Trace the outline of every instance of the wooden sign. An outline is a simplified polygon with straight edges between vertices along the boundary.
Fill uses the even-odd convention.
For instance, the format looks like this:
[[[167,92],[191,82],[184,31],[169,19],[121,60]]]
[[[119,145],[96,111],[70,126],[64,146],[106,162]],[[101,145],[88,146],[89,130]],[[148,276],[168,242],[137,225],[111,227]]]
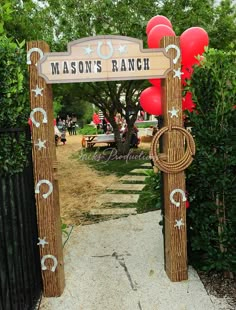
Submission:
[[[86,82],[98,81],[131,80],[158,78],[164,78],[172,69],[172,62],[165,49],[142,49],[143,44],[141,40],[122,36],[107,36],[88,37],[68,43],[68,52],[45,53],[37,65],[39,75],[48,83],[63,83]]]

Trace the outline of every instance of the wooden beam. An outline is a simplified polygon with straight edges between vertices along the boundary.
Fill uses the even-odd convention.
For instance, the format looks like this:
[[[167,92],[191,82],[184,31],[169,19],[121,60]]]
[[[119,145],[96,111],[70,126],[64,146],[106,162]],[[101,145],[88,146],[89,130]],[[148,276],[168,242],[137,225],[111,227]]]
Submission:
[[[171,203],[170,196],[174,190],[179,189],[185,193],[185,173],[184,171],[177,173],[163,173],[164,191],[164,221],[165,269],[167,274],[171,281],[180,281],[188,279],[187,266],[187,247],[186,224],[186,204],[180,192],[176,192],[174,195],[174,200],[180,203],[179,207]],[[181,57],[179,57],[174,65],[173,71],[169,72],[167,78],[162,80],[162,93],[163,115],[164,121],[163,126],[170,127],[174,125],[183,127],[182,102],[181,78],[175,76],[181,68]],[[175,130],[167,131],[163,136],[163,153],[167,155],[169,162],[174,162],[182,157],[184,153],[184,136]],[[179,37],[164,37],[161,42],[161,47],[165,47],[169,46],[168,53],[174,61],[177,55],[177,50],[170,46],[174,45],[179,49]],[[172,109],[178,110],[177,115],[171,114]]]
[[[49,46],[44,41],[33,41],[27,43],[27,62],[29,66],[30,84],[30,99],[32,127],[32,150],[35,184],[35,194],[37,210],[38,230],[38,236],[41,240],[41,243],[44,243],[43,238],[47,243],[44,245],[39,243],[41,261],[43,285],[43,292],[44,296],[49,297],[60,296],[64,289],[65,284],[61,225],[59,199],[59,188],[56,174],[57,168],[53,118],[53,105],[52,86],[46,84],[43,78],[38,76],[37,63],[42,55],[41,53],[50,52]]]

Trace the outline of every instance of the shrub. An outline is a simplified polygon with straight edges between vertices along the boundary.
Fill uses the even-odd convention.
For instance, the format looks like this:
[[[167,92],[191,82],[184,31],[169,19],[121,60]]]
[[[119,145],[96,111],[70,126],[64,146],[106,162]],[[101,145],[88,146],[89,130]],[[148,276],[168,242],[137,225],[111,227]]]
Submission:
[[[195,158],[191,166],[186,170],[187,182],[187,189],[189,193],[190,207],[188,210],[188,235],[190,259],[192,264],[204,270],[212,270],[235,272],[236,268],[236,154],[236,73],[235,60],[236,53],[227,53],[220,51],[210,49],[205,55],[205,62],[200,66],[195,66],[191,81],[188,83],[187,90],[191,91],[193,95],[193,99],[196,104],[195,112],[187,114],[192,125],[192,133],[194,137],[196,145],[196,153]]]
[[[3,35],[0,38],[0,79],[1,83],[0,88],[0,128],[14,128],[19,127],[21,128],[26,127],[30,109],[29,101],[28,88],[26,84],[27,78],[26,54],[22,47],[23,47],[24,43],[20,44],[15,43]],[[0,145],[0,174],[5,173],[12,174],[21,171],[23,168],[27,159],[27,154],[26,141],[23,133],[21,136],[18,143],[15,138],[7,134],[1,134]]]

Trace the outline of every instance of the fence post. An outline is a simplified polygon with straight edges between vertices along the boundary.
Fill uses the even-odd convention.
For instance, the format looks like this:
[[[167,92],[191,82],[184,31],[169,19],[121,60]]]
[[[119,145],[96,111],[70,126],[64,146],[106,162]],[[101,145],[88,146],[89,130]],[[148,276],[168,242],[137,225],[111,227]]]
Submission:
[[[176,189],[181,189],[185,194],[185,176],[184,171],[176,173],[163,173],[164,197],[164,221],[165,269],[168,276],[172,281],[180,281],[188,279],[187,264],[187,257],[186,214],[186,204],[183,198],[179,192],[175,192]],[[174,64],[173,70],[169,72],[166,79],[162,80],[162,96],[164,127],[178,126],[183,127],[182,101],[181,78],[181,57],[177,58],[179,46],[179,37],[164,37],[161,42],[161,47],[165,48],[169,45],[168,51],[168,55],[170,55]],[[181,159],[184,153],[184,137],[181,133],[174,130],[170,130],[163,134],[163,153],[167,155],[168,162],[175,162]],[[174,199],[180,203],[179,207],[178,207],[172,203],[170,197],[174,192]],[[175,45],[178,49],[174,48]]]
[[[32,151],[35,185],[35,195],[36,199],[39,239],[39,243],[43,285],[44,296],[49,297],[60,296],[64,289],[65,284],[61,225],[60,214],[58,182],[56,178],[56,154],[53,119],[53,107],[52,86],[46,84],[43,78],[38,76],[37,63],[44,53],[50,51],[48,44],[43,41],[32,41],[27,43],[27,64],[29,65],[30,83],[30,98],[31,112],[30,116],[32,123]]]

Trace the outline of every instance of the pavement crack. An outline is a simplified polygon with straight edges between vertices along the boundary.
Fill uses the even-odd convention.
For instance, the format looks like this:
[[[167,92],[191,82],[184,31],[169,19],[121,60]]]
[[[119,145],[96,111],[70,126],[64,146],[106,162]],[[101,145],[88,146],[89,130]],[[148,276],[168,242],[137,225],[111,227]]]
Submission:
[[[119,263],[120,265],[124,270],[129,281],[130,285],[132,289],[132,290],[136,291],[137,289],[134,284],[132,280],[131,276],[127,267],[125,263],[124,258],[120,258],[118,254],[115,251],[112,255]]]
[[[113,252],[113,254],[111,255],[102,255],[92,256],[90,257],[97,258],[110,257],[114,257],[119,263],[120,265],[124,270],[129,281],[130,285],[132,289],[132,290],[137,291],[137,287],[136,287],[135,283],[133,283],[131,276],[127,267],[124,260],[124,256],[132,256],[128,253],[122,254],[119,255],[117,252]],[[142,310],[142,308],[140,308],[141,310]],[[141,305],[139,306],[141,307]]]
[[[138,305],[139,309],[142,310],[143,310],[141,304],[139,300]]]
[[[99,255],[101,256],[97,255],[99,256],[90,256],[92,257],[99,258],[108,257],[112,257],[112,255]]]

